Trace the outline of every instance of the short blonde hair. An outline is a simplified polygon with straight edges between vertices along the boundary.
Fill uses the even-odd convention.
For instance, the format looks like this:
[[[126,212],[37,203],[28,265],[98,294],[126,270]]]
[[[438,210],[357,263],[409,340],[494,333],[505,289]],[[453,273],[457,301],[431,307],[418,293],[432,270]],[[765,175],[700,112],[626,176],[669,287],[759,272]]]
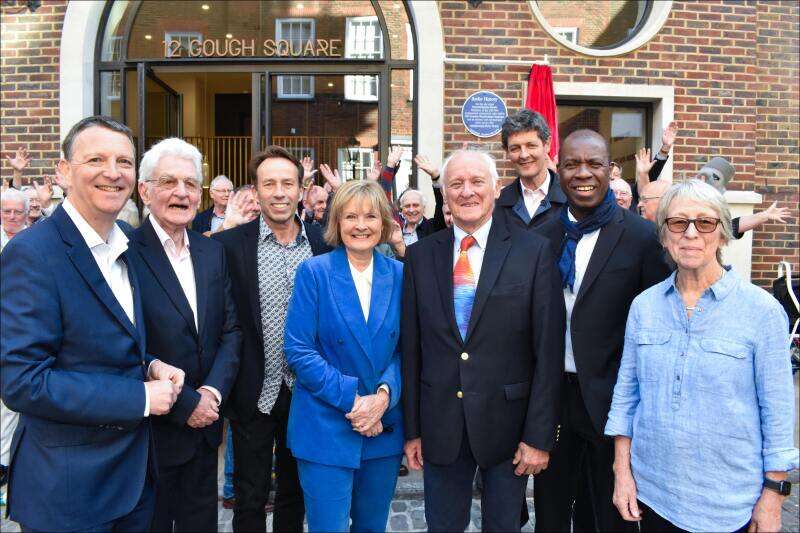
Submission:
[[[341,246],[342,242],[339,226],[344,208],[353,200],[360,200],[367,199],[380,216],[382,224],[380,243],[388,242],[393,230],[393,221],[391,207],[384,191],[377,182],[371,181],[353,180],[345,183],[337,190],[333,197],[328,216],[328,220],[324,235],[326,242],[333,247]]]

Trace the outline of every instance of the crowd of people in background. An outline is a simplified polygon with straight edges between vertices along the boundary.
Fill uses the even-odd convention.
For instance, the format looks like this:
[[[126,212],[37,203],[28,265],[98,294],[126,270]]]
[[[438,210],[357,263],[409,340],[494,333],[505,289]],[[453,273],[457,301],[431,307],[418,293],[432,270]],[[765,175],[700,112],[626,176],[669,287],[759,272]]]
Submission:
[[[674,121],[666,127],[657,153],[639,149],[633,178],[611,157],[608,138],[583,129],[566,136],[556,157],[550,157],[551,130],[541,114],[524,109],[507,117],[501,131],[501,146],[515,175],[502,180],[488,151],[466,146],[450,154],[440,168],[424,154],[415,154],[416,167],[429,175],[433,190],[393,191],[404,148],[395,146],[359,180],[344,181],[336,168],[272,145],[252,156],[247,183],[238,187],[224,174],[209,180],[209,209],[198,212],[203,192],[202,153],[181,138],[162,139],[141,156],[138,172],[130,129],[107,117],[87,117],[69,130],[54,175],[22,182],[30,159],[24,147],[5,157],[13,172],[0,191],[2,287],[0,291],[2,390],[2,476],[11,488],[10,515],[27,529],[217,530],[217,448],[226,441],[224,501],[236,531],[264,531],[268,510],[278,531],[338,531],[384,531],[398,475],[424,467],[425,517],[430,531],[463,531],[468,527],[476,470],[479,474],[483,530],[516,532],[528,519],[524,490],[533,474],[536,531],[636,531],[723,531],[777,531],[788,471],[798,468],[787,317],[778,303],[723,263],[721,247],[766,223],[784,223],[791,211],[774,203],[759,213],[733,218],[723,195],[736,170],[725,158],[713,157],[696,173],[680,177],[663,173],[680,130]]]

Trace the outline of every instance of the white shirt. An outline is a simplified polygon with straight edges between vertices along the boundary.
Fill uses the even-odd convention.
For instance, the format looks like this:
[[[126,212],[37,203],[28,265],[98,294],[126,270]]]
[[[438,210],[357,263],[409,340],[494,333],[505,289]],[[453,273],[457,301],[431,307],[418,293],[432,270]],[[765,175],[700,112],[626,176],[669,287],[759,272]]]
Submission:
[[[190,306],[194,318],[195,326],[199,331],[197,309],[197,292],[192,260],[191,259],[190,244],[187,231],[183,230],[183,237],[184,245],[180,253],[177,252],[174,241],[159,224],[155,217],[151,214],[149,218],[157,236],[174,271],[185,296]],[[215,387],[204,385],[199,388],[209,390],[214,396],[218,405],[222,402],[221,394]]]
[[[541,186],[535,190],[527,188],[520,178],[520,183],[521,191],[526,208],[527,211],[530,217],[533,218],[541,203],[547,195],[549,191],[550,179],[549,172],[548,175]]]
[[[183,229],[183,239],[184,245],[180,253],[176,250],[176,246],[173,240],[160,225],[154,216],[150,215],[149,219],[172,267],[191,308],[193,315],[196,329],[198,329],[197,306],[197,298],[196,285],[190,251],[190,245],[187,231]]]
[[[563,289],[566,312],[565,357],[565,372],[577,373],[575,362],[571,337],[571,317],[575,302],[578,293],[590,259],[598,239],[600,229],[599,229],[585,235],[578,241],[575,254],[575,275],[574,288],[572,291],[568,286]],[[567,215],[571,221],[576,222],[577,220],[569,210]]]
[[[135,324],[135,318],[132,288],[128,277],[127,266],[119,257],[128,249],[128,239],[119,227],[114,223],[106,241],[95,231],[71,203],[68,198],[62,204],[65,211],[77,228],[90,250],[100,271],[113,294],[132,324]],[[146,385],[145,390],[145,403],[144,416],[149,416],[149,396]]]
[[[359,272],[352,263],[348,261],[351,273],[361,306],[365,321],[368,321],[370,306],[373,272],[373,266],[374,260],[371,258],[369,265],[363,272]]]
[[[476,286],[480,278],[480,274],[484,255],[492,222],[491,216],[480,228],[471,234],[476,239],[476,243],[471,246],[467,251],[467,256],[476,281]],[[461,242],[468,234],[455,224],[453,226],[455,239],[454,240],[453,264],[454,269],[460,254],[460,250]]]

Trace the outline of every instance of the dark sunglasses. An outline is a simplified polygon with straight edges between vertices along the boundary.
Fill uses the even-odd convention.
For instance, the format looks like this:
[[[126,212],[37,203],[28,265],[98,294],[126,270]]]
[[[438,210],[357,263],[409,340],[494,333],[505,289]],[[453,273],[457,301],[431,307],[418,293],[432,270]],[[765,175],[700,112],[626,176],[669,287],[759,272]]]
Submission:
[[[680,217],[671,217],[666,219],[667,228],[674,233],[682,233],[686,231],[690,224],[694,224],[695,229],[700,233],[713,233],[720,223],[720,219],[714,218],[706,218],[688,219]]]

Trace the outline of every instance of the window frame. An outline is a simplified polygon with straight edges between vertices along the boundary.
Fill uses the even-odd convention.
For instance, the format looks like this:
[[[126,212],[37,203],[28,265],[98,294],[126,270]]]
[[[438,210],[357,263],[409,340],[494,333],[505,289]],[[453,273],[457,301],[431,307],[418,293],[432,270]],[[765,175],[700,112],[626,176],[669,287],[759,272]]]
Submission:
[[[187,31],[179,31],[175,32],[171,31],[164,31],[164,37],[165,47],[169,45],[172,40],[180,40],[181,37],[189,37],[189,43],[193,40],[199,40],[202,44],[203,38],[203,33],[199,32]],[[186,52],[186,56],[189,57],[189,50],[187,47]],[[175,38],[177,35],[178,39]],[[183,47],[183,44],[180,46]]]
[[[277,98],[281,100],[311,100],[315,99],[315,81],[314,76],[301,76],[278,76],[276,80],[277,88]],[[316,19],[309,17],[292,17],[288,18],[275,18],[275,38],[276,42],[281,40],[292,41],[295,39],[284,38],[283,33],[283,24],[302,23],[310,23],[310,35],[308,40],[312,40],[316,39]],[[301,86],[306,77],[309,81],[309,88],[308,92],[288,93],[284,91],[284,82],[286,78],[292,81],[297,80]]]

